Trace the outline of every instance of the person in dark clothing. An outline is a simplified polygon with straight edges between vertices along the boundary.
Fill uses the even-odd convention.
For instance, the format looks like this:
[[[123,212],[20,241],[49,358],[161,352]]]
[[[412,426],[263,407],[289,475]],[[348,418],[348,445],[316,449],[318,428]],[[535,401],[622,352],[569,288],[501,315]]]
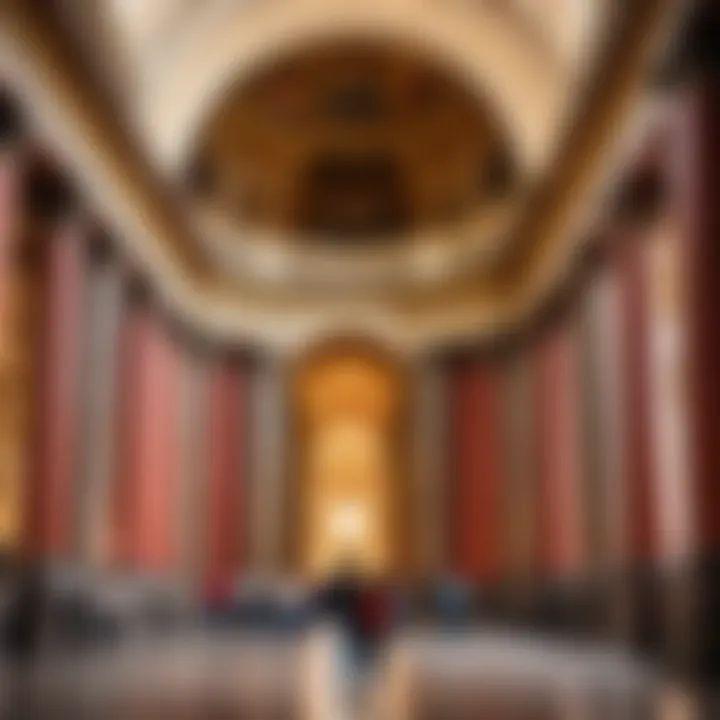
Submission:
[[[391,598],[386,587],[381,583],[368,580],[362,580],[358,574],[347,570],[337,574],[329,583],[325,590],[323,605],[326,615],[336,622],[344,635],[353,666],[360,671],[366,670],[376,658],[392,622]]]
[[[347,626],[353,624],[359,586],[359,582],[354,574],[349,572],[342,572],[331,578],[325,589],[322,604],[324,612],[333,619]]]
[[[361,628],[360,627],[358,608],[361,589],[361,581],[354,572],[345,570],[331,578],[325,590],[323,604],[324,614],[338,625],[352,644],[356,645]]]
[[[21,579],[15,596],[10,604],[4,625],[4,636],[5,646],[10,657],[14,660],[20,662],[32,660],[36,657],[40,647],[45,606],[45,589],[41,569],[32,565],[26,569]]]
[[[359,576],[351,566],[345,566],[332,576],[323,591],[321,603],[323,614],[337,625],[342,634],[348,650],[348,654],[352,663],[357,669],[362,660],[363,634],[363,627],[361,611],[361,599],[363,588],[363,584]]]

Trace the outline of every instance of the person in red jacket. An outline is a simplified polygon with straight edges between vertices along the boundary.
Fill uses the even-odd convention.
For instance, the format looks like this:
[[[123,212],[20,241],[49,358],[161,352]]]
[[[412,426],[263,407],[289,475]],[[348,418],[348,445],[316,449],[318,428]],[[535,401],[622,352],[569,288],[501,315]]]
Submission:
[[[358,623],[360,630],[362,645],[362,660],[371,662],[374,660],[392,626],[392,615],[391,598],[388,589],[380,583],[372,583],[363,587],[359,597],[358,610]]]

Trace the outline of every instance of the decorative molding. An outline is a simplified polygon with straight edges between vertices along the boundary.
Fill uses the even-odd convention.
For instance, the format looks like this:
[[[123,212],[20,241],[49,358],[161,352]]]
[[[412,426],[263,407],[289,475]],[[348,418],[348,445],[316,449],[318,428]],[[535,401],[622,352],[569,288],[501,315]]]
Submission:
[[[612,57],[613,71],[588,81],[586,97],[604,104],[591,129],[578,133],[586,119],[579,110],[569,137],[579,144],[571,152],[558,154],[558,172],[573,173],[572,193],[560,189],[546,222],[536,224],[528,246],[519,250],[522,262],[504,275],[452,286],[421,295],[363,301],[319,298],[308,295],[281,295],[230,284],[211,274],[193,250],[195,241],[155,174],[147,169],[144,156],[64,56],[62,41],[25,12],[22,3],[12,2],[2,7],[0,58],[10,80],[23,90],[34,125],[47,137],[72,170],[86,198],[111,227],[133,265],[146,270],[163,308],[214,341],[266,345],[288,349],[335,332],[371,335],[404,351],[417,351],[435,344],[452,344],[462,339],[494,336],[525,319],[571,266],[585,228],[597,218],[589,216],[588,208],[602,206],[602,193],[609,178],[607,158],[610,147],[619,145],[612,132],[621,117],[628,117],[633,95],[642,84],[644,67],[656,40],[666,37],[664,21],[670,16],[671,0],[655,0],[641,5],[623,6],[622,22],[613,28],[615,43],[625,49]],[[384,19],[397,18],[393,9]]]

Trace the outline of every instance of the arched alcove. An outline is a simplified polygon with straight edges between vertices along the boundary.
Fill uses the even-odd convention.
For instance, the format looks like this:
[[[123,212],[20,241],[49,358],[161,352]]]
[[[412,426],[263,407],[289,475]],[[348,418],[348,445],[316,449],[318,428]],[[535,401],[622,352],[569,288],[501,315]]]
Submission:
[[[290,535],[292,563],[302,576],[320,580],[336,572],[350,570],[362,576],[378,578],[401,573],[408,567],[409,533],[408,452],[406,393],[402,369],[398,362],[383,350],[365,342],[345,340],[327,343],[309,352],[297,364],[292,381],[290,492],[292,527]]]

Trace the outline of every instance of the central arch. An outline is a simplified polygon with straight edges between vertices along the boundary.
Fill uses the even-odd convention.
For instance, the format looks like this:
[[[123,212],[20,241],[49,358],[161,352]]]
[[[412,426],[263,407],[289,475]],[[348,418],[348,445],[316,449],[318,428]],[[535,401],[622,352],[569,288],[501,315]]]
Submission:
[[[292,524],[292,563],[301,576],[320,581],[338,571],[350,570],[365,577],[381,578],[403,574],[409,566],[409,542],[408,447],[404,374],[398,361],[383,350],[366,342],[341,340],[327,343],[311,351],[298,362],[293,375],[292,390],[291,478]]]

